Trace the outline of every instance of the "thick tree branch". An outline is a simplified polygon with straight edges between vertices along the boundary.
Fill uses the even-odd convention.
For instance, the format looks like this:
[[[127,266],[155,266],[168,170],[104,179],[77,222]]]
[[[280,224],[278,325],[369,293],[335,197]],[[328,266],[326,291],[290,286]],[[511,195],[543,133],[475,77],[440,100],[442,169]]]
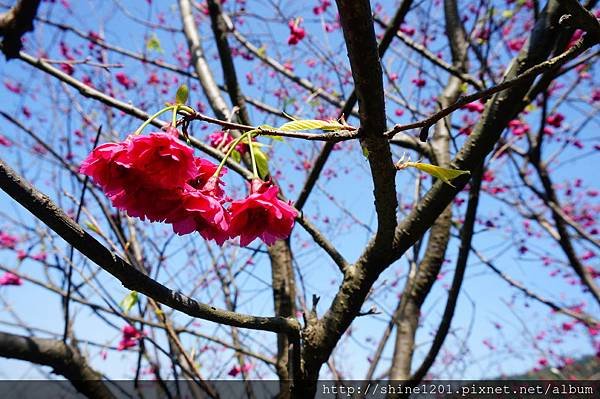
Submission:
[[[339,0],[337,3],[353,75],[361,122],[361,144],[369,153],[368,158],[374,185],[375,205],[378,221],[378,229],[374,239],[369,244],[367,252],[377,258],[388,250],[390,229],[394,229],[396,225],[396,211],[397,203],[395,185],[395,177],[389,144],[383,136],[385,128],[385,109],[382,74],[369,1],[349,1]],[[321,366],[327,359],[341,336],[353,318],[357,316],[370,285],[361,285],[354,284],[369,274],[373,282],[376,277],[372,272],[360,266],[347,268],[342,285],[331,307],[322,319],[317,321],[316,316],[309,318],[309,323],[303,334],[305,345],[303,354],[304,366],[304,377],[311,382],[300,388],[301,395],[309,396],[314,394],[316,380]],[[360,304],[349,309],[347,300],[353,302],[353,298],[360,298]],[[326,146],[322,151],[322,167],[328,155]],[[392,38],[388,38],[381,49],[385,51]]]
[[[327,161],[334,147],[334,143],[325,143],[316,159],[295,203],[298,209],[303,208]],[[403,0],[400,6],[396,12],[392,21],[386,30],[377,48],[379,56],[381,59],[391,44],[396,33],[402,24],[412,5],[413,0]],[[339,115],[347,119],[354,107],[357,101],[356,91],[354,89],[341,108]]]
[[[337,3],[349,58],[357,97],[359,104],[361,145],[366,149],[374,187],[375,206],[378,226],[374,241],[375,250],[384,250],[390,244],[397,221],[396,213],[397,203],[395,184],[395,169],[393,163],[389,144],[383,135],[386,127],[386,119],[382,71],[378,52],[370,5],[368,1],[358,1],[338,0]]]
[[[102,380],[101,374],[89,367],[85,358],[75,349],[59,340],[45,339],[18,335],[4,332],[0,332],[0,356],[7,358],[22,360],[37,364],[51,367],[55,373],[59,374],[68,379],[77,391],[89,398],[104,399],[111,399],[115,397]]]
[[[3,37],[2,46],[2,51],[7,60],[17,58],[22,46],[21,38],[25,33],[34,29],[33,21],[37,13],[37,11],[41,0],[19,0],[11,9],[4,13],[0,14],[0,37]]]
[[[580,4],[578,0],[559,0],[559,2],[570,14],[575,21],[576,25],[593,37],[596,42],[600,42],[600,23],[594,15]]]

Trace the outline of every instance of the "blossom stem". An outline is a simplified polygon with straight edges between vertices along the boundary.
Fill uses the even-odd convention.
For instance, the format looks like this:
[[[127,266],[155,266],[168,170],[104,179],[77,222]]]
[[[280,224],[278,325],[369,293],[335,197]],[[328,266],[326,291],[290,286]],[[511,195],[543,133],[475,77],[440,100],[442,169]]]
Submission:
[[[227,160],[230,156],[233,151],[236,147],[246,136],[250,136],[253,132],[254,131],[249,131],[244,133],[237,138],[233,141],[230,144],[228,149],[215,172],[213,176],[218,177]]]
[[[147,126],[155,119],[159,116],[166,112],[170,111],[171,109],[175,109],[176,111],[177,105],[172,105],[164,108],[159,111],[153,115],[140,126],[134,133],[134,135],[139,135],[143,130],[146,126]]]
[[[254,179],[259,177],[257,169],[257,165],[253,146],[252,139],[252,131],[248,131],[247,134],[248,143],[252,166],[253,175]]]
[[[177,124],[177,113],[180,106],[181,105],[177,104],[173,107],[172,122],[172,126],[175,128]]]

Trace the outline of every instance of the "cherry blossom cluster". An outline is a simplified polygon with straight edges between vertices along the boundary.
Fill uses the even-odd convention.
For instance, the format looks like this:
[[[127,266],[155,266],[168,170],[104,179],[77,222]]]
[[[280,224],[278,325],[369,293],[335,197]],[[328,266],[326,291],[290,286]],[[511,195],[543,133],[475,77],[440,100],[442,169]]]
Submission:
[[[139,331],[134,327],[130,325],[125,325],[122,329],[122,338],[117,346],[117,350],[120,351],[136,346],[139,340],[144,336],[144,332]]]
[[[240,244],[244,247],[259,237],[269,246],[277,240],[288,238],[292,230],[297,212],[291,205],[278,198],[279,188],[270,182],[265,182],[257,178],[251,182],[249,196],[240,200],[232,200],[226,195],[221,178],[226,170],[205,159],[194,156],[193,149],[179,140],[177,129],[170,128],[163,132],[154,132],[147,135],[131,135],[121,142],[103,144],[92,151],[82,164],[80,171],[90,177],[104,192],[115,207],[126,212],[129,216],[151,221],[171,224],[175,233],[182,235],[196,231],[207,240],[213,240],[220,245],[230,238],[240,237]]]
[[[0,286],[19,286],[23,284],[23,283],[20,277],[10,272],[6,272],[1,276],[0,277]]]
[[[298,19],[293,19],[288,22],[288,26],[290,30],[290,34],[288,38],[288,45],[296,45],[305,37],[306,33],[304,28],[300,27],[301,18],[296,18]]]

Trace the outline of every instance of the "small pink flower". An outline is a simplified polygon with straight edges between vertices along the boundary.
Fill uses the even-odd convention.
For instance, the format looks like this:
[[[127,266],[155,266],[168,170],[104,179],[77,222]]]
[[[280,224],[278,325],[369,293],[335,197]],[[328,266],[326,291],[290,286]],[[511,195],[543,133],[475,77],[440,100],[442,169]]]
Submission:
[[[508,41],[508,47],[513,51],[520,51],[521,49],[524,45],[526,41],[526,38],[515,38]]]
[[[129,348],[134,347],[137,345],[137,340],[129,339],[123,339],[119,341],[117,348],[118,351],[122,351]]]
[[[297,19],[293,19],[289,21],[288,26],[290,30],[290,34],[288,38],[288,45],[296,45],[305,37],[306,33],[304,29],[299,26],[302,19],[298,18]]]
[[[481,342],[490,350],[495,350],[495,346],[487,339],[485,339]]]
[[[17,259],[21,261],[25,259],[28,256],[25,251],[24,251],[20,249],[18,250],[17,251]]]
[[[415,33],[415,28],[412,27],[404,24],[402,24],[399,29],[400,31],[408,36],[413,36]]]
[[[115,77],[118,83],[128,90],[133,88],[136,86],[136,82],[130,78],[123,72],[119,72],[115,74]]]
[[[47,256],[46,252],[42,251],[36,254],[31,257],[34,260],[38,260],[36,261],[44,262],[45,261]]]
[[[514,120],[509,121],[508,126],[509,128],[515,136],[522,136],[526,134],[530,131],[529,125],[526,123],[518,119],[514,119]]]
[[[315,15],[319,15],[323,13],[325,13],[329,6],[331,6],[331,1],[329,0],[321,0],[321,3],[313,8],[313,12]]]
[[[4,82],[4,86],[11,92],[15,94],[21,94],[22,92],[22,87],[21,83],[15,83],[11,81],[5,80]]]
[[[554,114],[550,115],[546,118],[546,122],[550,125],[557,128],[560,128],[563,120],[564,120],[564,116],[559,113]]]
[[[219,200],[212,196],[204,194],[201,190],[190,188],[185,190],[181,198],[183,211],[181,218],[173,223],[173,228],[174,232],[181,235],[191,233],[196,230],[203,237],[208,240],[214,240],[221,246],[229,237],[229,215],[225,210]]]
[[[22,279],[18,276],[10,272],[5,272],[0,278],[0,286],[20,286],[23,284]]]
[[[252,369],[253,365],[249,363],[245,363],[243,366],[235,365],[232,367],[228,373],[229,376],[235,377],[239,374],[243,372],[246,373]]]
[[[10,234],[0,231],[0,247],[12,249],[14,249],[19,240],[18,239],[18,238]]]
[[[426,80],[421,78],[415,78],[411,81],[416,87],[420,88],[424,87],[426,84]]]
[[[149,85],[158,85],[160,82],[160,80],[158,76],[155,72],[152,72],[148,78],[146,82]]]
[[[479,101],[477,101],[470,103],[466,104],[463,108],[464,108],[470,112],[472,112],[483,113],[483,112],[485,108],[483,104]]]
[[[12,146],[13,143],[6,137],[1,134],[0,135],[0,145],[3,146],[8,147]]]
[[[122,333],[124,338],[133,339],[137,339],[142,337],[143,333],[136,329],[134,326],[130,325],[125,325],[122,329]]]
[[[125,325],[122,329],[122,338],[119,343],[116,349],[120,351],[136,346],[138,342],[144,335],[144,333],[138,330],[134,327],[130,325]]]

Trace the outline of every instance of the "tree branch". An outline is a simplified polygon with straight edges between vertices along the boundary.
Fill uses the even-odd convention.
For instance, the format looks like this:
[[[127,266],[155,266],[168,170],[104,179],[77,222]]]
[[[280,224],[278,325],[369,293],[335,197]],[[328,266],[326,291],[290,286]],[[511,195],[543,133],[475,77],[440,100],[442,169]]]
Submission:
[[[596,42],[600,42],[600,23],[594,15],[580,4],[578,0],[559,0],[559,2],[571,15],[579,27],[593,37]]]
[[[290,334],[299,334],[300,325],[295,319],[278,317],[257,317],[224,310],[199,302],[179,292],[175,292],[152,279],[106,248],[71,219],[46,196],[35,189],[0,159],[0,187],[8,194],[75,248],[99,266],[119,280],[127,288],[141,293],[163,304],[192,316],[215,322],[238,327]]]
[[[334,143],[325,143],[317,157],[295,203],[298,210],[303,208],[327,161],[334,147]],[[413,0],[403,0],[400,6],[396,12],[392,21],[386,30],[378,46],[377,47],[379,56],[381,59],[391,44],[396,33],[400,27],[411,7]],[[341,108],[339,115],[348,119],[357,101],[356,91],[354,89]]]
[[[366,149],[374,187],[375,207],[378,225],[374,241],[374,250],[383,250],[390,244],[397,221],[396,213],[397,203],[395,184],[395,169],[393,163],[389,144],[383,135],[386,127],[386,121],[382,71],[377,46],[370,5],[366,0],[360,1],[338,0],[337,4],[351,67],[356,93],[358,100],[361,125],[359,131],[361,146]]]
[[[4,332],[0,332],[0,356],[7,358],[18,359],[41,365],[52,367],[54,372],[63,376],[70,381],[77,391],[89,398],[102,399],[111,399],[115,397],[102,380],[101,374],[89,367],[85,358],[74,348],[58,340],[28,337]]]
[[[460,97],[455,103],[447,107],[420,121],[401,125],[396,125],[390,130],[385,133],[386,136],[391,137],[399,132],[419,128],[427,128],[446,116],[470,103],[483,98],[487,98],[495,94],[508,89],[519,86],[533,79],[538,75],[556,68],[566,63],[597,43],[591,37],[585,36],[580,46],[574,46],[563,53],[549,60],[545,61],[533,66],[511,79],[505,80],[501,83],[495,86],[477,92],[472,94]]]
[[[2,51],[7,60],[17,58],[22,46],[21,38],[25,33],[34,29],[33,21],[37,13],[37,11],[41,0],[18,0],[16,4],[7,12],[0,14],[0,37],[4,38],[2,42]]]
[[[479,259],[482,262],[510,285],[515,288],[516,288],[528,297],[533,299],[549,307],[553,310],[557,312],[580,321],[590,327],[596,327],[600,326],[600,321],[587,314],[576,312],[565,307],[560,306],[553,302],[533,292],[521,283],[515,280],[507,274],[503,272],[474,248],[470,248]]]

